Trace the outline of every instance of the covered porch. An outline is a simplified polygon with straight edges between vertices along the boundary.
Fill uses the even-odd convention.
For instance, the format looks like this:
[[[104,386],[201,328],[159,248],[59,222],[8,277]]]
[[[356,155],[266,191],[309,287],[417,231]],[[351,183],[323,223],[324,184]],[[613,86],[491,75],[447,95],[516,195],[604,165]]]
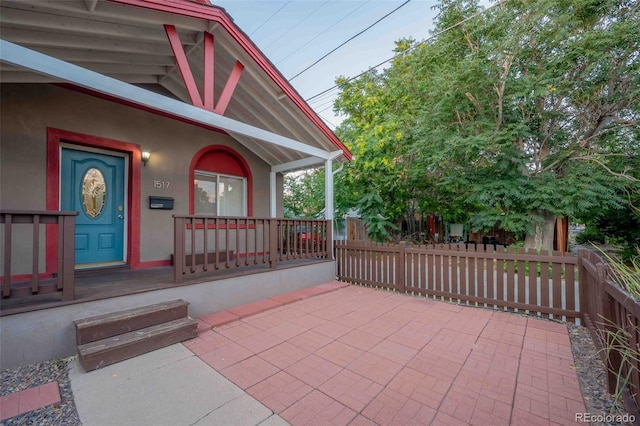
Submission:
[[[202,283],[327,262],[333,264],[330,245],[331,223],[323,220],[212,217],[183,215],[174,215],[174,247],[171,264],[148,268],[132,269],[126,265],[78,269],[74,267],[74,213],[66,212],[0,211],[0,222],[3,232],[4,270],[0,303],[0,316],[4,316],[60,306],[106,299]],[[49,232],[56,231],[59,241],[55,262],[57,269],[53,274],[39,273],[39,241],[46,239],[47,227],[54,227]],[[11,263],[14,256],[29,258],[32,269],[29,274],[12,274]],[[30,233],[31,247],[26,249],[17,245],[13,235],[17,230],[23,235]]]

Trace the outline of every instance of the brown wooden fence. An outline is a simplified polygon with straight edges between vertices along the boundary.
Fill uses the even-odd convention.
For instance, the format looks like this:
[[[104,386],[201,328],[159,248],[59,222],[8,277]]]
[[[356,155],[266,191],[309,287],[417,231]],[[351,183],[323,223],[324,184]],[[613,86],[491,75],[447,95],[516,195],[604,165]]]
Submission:
[[[491,245],[438,245],[420,246],[380,244],[352,241],[335,241],[335,248],[338,276],[340,280],[356,284],[380,287],[406,293],[412,293],[457,303],[526,313],[568,321],[581,320],[589,329],[602,359],[607,367],[609,391],[614,394],[621,383],[627,410],[639,418],[640,390],[640,304],[614,282],[608,264],[595,252],[581,249],[577,257],[566,253],[557,252],[537,253],[531,251]]]
[[[335,241],[335,248],[338,276],[340,280],[357,284],[388,288],[404,293],[411,293],[459,303],[534,314],[550,318],[574,321],[581,317],[576,266],[579,260],[571,254],[556,252],[537,253],[533,251],[500,246],[471,244],[412,246],[401,244],[392,245],[349,241]]]
[[[0,211],[0,223],[4,238],[2,245],[3,251],[2,297],[6,298],[55,292],[61,293],[62,301],[70,301],[75,299],[75,284],[74,274],[75,260],[75,217],[78,212],[44,211],[7,211]],[[55,282],[42,283],[40,268],[40,248],[41,242],[45,241],[45,230],[48,225],[53,233],[57,233],[58,242],[57,253],[57,267],[54,272]],[[18,258],[30,266],[28,274],[12,274],[13,260]],[[21,250],[17,247],[19,241],[28,248]],[[29,276],[30,286],[23,284]]]
[[[628,379],[628,387],[621,393],[625,398],[626,408],[638,418],[640,418],[637,408],[640,404],[640,361],[638,357],[640,350],[640,304],[618,285],[613,281],[611,271],[606,261],[597,253],[583,249],[579,251],[580,266],[581,288],[584,300],[583,307],[585,325],[590,329],[592,337],[608,370],[607,376],[610,393],[616,393],[619,377],[621,376],[621,385]],[[625,353],[633,356],[625,356]]]
[[[174,256],[172,256],[174,267],[174,279],[176,283],[182,283],[185,274],[268,264],[273,269],[278,262],[298,259],[313,258],[326,258],[330,253],[331,221],[320,220],[234,217],[214,217],[174,215]]]

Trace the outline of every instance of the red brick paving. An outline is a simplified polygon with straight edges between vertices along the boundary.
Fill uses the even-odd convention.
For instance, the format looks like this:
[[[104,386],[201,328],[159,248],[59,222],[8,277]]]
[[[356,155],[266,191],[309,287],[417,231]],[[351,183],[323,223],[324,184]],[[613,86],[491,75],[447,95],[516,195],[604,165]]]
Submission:
[[[184,344],[206,362],[292,425],[455,424],[501,425],[574,424],[576,413],[586,412],[575,370],[566,325],[511,314],[456,305],[333,282],[202,317],[199,337]],[[206,324],[214,325],[213,329],[204,329]]]
[[[0,422],[12,417],[42,408],[50,405],[57,404],[61,402],[58,383],[54,381],[43,385],[34,387],[7,395],[0,397]]]

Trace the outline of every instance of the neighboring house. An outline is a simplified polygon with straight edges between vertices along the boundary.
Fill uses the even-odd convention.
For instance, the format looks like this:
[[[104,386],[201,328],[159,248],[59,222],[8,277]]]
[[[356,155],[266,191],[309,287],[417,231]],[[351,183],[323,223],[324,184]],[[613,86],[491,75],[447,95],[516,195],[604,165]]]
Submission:
[[[352,155],[272,64],[223,10],[204,1],[170,0],[127,0],[23,1],[3,0],[1,5],[0,78],[0,202],[4,220],[17,211],[35,217],[37,212],[78,211],[73,234],[73,269],[122,266],[131,270],[171,266],[172,255],[201,250],[189,239],[211,239],[211,247],[236,258],[268,257],[296,251],[282,238],[282,226],[301,226],[266,220],[283,216],[281,173],[321,165],[331,170],[332,162],[350,160]],[[234,285],[242,295],[214,294],[216,282],[208,282],[212,289],[191,295],[187,286],[120,298],[115,302],[102,299],[90,307],[76,302],[47,310],[63,330],[47,338],[71,339],[71,321],[88,312],[95,314],[178,296],[189,300],[196,315],[230,304],[331,280],[335,274],[332,261],[304,265],[313,270],[273,274],[275,257],[270,258],[272,269],[263,272],[264,278],[235,278]],[[20,277],[45,281],[52,276],[62,280],[60,266],[72,253],[62,253],[68,242],[52,224],[36,239],[29,229],[15,227],[11,243],[3,245],[3,297],[14,295],[7,281],[19,281]],[[2,316],[2,366],[35,358],[22,352],[17,362],[13,352],[18,341],[17,314]],[[327,220],[331,220],[333,193],[332,173],[326,173]],[[326,244],[321,257],[331,257],[331,227],[318,233]],[[263,219],[197,221],[193,215]],[[40,357],[62,356],[69,350],[52,342],[54,348]],[[213,229],[206,237],[189,233],[196,229]],[[223,232],[224,243],[214,236]],[[31,332],[24,324],[19,333]],[[173,215],[186,217],[179,223]],[[204,306],[214,299],[218,305]],[[29,248],[33,240],[38,248]]]

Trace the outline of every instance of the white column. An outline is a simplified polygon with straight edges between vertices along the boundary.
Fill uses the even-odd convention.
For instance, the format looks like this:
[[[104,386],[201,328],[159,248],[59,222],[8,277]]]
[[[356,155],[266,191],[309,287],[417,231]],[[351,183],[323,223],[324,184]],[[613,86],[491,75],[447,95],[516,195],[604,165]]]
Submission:
[[[277,215],[277,205],[276,182],[276,172],[270,172],[270,217],[274,219]]]
[[[332,162],[330,159],[325,161],[325,219],[333,221],[334,215],[334,196]]]
[[[332,164],[332,160],[325,160],[325,219],[331,222],[331,232],[326,236],[329,253],[329,258],[333,260],[333,229],[334,207],[333,175]]]

